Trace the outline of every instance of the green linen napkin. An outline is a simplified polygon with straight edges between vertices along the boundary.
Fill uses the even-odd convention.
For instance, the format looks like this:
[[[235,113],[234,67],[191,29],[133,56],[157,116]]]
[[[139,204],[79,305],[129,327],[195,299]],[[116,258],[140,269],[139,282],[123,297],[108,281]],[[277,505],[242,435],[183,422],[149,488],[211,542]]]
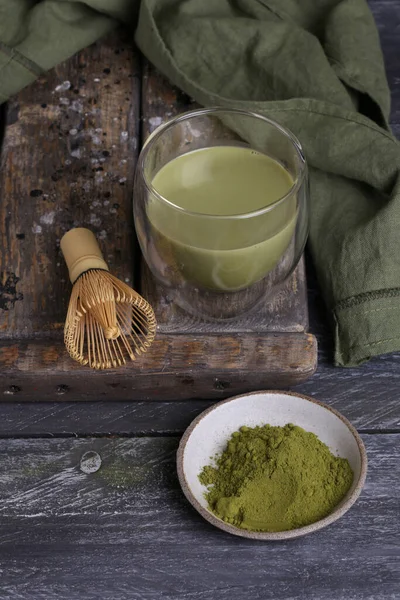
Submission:
[[[130,26],[140,49],[170,80],[202,104],[245,108],[271,117],[292,130],[301,141],[310,166],[311,208],[310,246],[335,330],[335,362],[339,365],[357,365],[375,355],[400,350],[400,145],[391,133],[388,124],[390,98],[377,31],[365,0],[141,0],[104,0],[0,0],[0,101],[4,101],[45,71],[108,32],[120,21]]]

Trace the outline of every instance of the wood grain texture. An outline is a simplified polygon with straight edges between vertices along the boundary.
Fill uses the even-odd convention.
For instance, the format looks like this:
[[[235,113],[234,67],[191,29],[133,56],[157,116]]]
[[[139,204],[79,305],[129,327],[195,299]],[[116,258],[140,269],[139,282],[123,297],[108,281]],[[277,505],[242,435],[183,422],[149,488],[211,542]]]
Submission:
[[[65,231],[75,226],[89,226],[98,236],[107,261],[114,274],[132,284],[134,258],[133,223],[131,204],[133,178],[138,145],[140,77],[137,55],[129,48],[121,47],[120,37],[116,35],[97,43],[51,71],[11,99],[6,112],[6,124],[1,157],[0,188],[0,223],[1,231],[0,254],[0,340],[55,336],[60,338],[71,289],[66,268],[59,247],[59,241]]]
[[[142,120],[142,125],[141,129],[142,139],[146,140],[151,133],[161,125],[177,115],[189,110],[193,110],[201,107],[194,100],[189,97],[178,88],[170,84],[164,76],[147,61],[144,60],[143,68],[141,106]]]
[[[74,390],[60,387],[58,393],[66,399],[62,402],[36,402],[29,405],[25,402],[3,403],[1,407],[0,438],[27,437],[65,437],[155,435],[180,435],[195,417],[219,399],[207,400],[200,399],[180,402],[160,400],[151,402],[143,401],[110,402],[106,400],[81,402],[72,402],[67,400],[76,398]],[[354,374],[343,380],[338,379],[336,375],[327,371],[322,375],[292,389],[310,396],[335,408],[351,421],[358,430],[382,432],[389,431],[400,433],[400,410],[398,396],[398,388],[400,384],[399,361],[391,365],[383,364],[381,370],[376,372],[374,381],[369,380],[368,374]],[[392,383],[387,385],[391,377]]]
[[[214,402],[200,399],[192,401],[164,402],[160,393],[160,402],[107,402],[107,394],[98,402],[73,402],[78,398],[74,389],[59,386],[55,392],[63,396],[63,404],[34,402],[31,407],[19,401],[18,391],[12,396],[13,402],[1,405],[0,436],[11,436],[94,435],[121,435],[166,433],[180,434],[199,413]],[[294,389],[334,406],[360,429],[386,431],[400,430],[400,407],[398,390],[400,385],[400,355],[394,354],[379,357],[358,368],[348,369],[338,369],[332,365],[332,342],[324,305],[320,296],[311,259],[307,256],[307,278],[311,329],[317,335],[319,355],[319,366],[314,376]],[[229,388],[218,393],[233,395]],[[41,398],[39,394],[34,394],[37,401]],[[11,394],[5,394],[4,399],[8,398]]]
[[[271,333],[306,332],[309,325],[304,261],[303,257],[295,271],[276,293],[271,300],[264,303],[255,310],[233,321],[218,323],[203,320],[190,315],[182,310],[168,297],[168,293],[156,283],[147,266],[143,263],[142,292],[154,308],[157,319],[159,331],[163,333],[194,333],[198,334],[218,332],[222,334],[227,333]]]
[[[181,318],[175,328],[171,314],[165,316],[173,325],[165,330],[181,333],[189,331],[206,335],[163,335],[162,317],[157,340],[145,357],[117,372],[94,372],[73,362],[67,355],[62,343],[62,332],[70,291],[66,268],[59,249],[60,236],[72,226],[89,226],[103,242],[104,255],[113,273],[130,284],[135,268],[134,239],[131,212],[133,174],[138,150],[139,104],[138,59],[131,47],[121,48],[115,37],[83,51],[19,94],[9,105],[2,156],[3,174],[0,186],[6,201],[1,204],[5,219],[0,258],[2,266],[0,317],[0,400],[65,400],[72,395],[82,400],[107,398],[121,400],[149,399],[218,398],[259,387],[291,386],[305,380],[315,371],[317,356],[315,338],[304,333],[308,323],[303,264],[277,297],[274,305],[238,331],[253,332],[240,337],[232,331],[216,340],[210,327],[185,327]],[[165,115],[180,110],[183,101],[178,92],[165,85],[157,97],[163,104]],[[147,71],[143,97],[154,94]],[[279,340],[275,334],[263,334],[264,330],[285,332]],[[159,319],[157,307],[165,306],[164,298],[154,308]],[[143,287],[151,303],[157,300]],[[33,223],[26,232],[22,230],[26,223]],[[146,122],[151,124],[151,117],[145,116]]]
[[[338,523],[314,535],[287,543],[261,544],[228,536],[206,524],[186,502],[177,484],[174,464],[177,438],[0,440],[0,596],[2,600],[167,600],[399,600],[400,583],[399,556],[400,434],[363,435],[369,459],[369,471],[365,488],[357,504]],[[118,435],[180,433],[211,401],[160,402],[123,402],[3,403],[0,407],[0,436]],[[356,369],[339,369],[332,366],[332,339],[323,303],[308,259],[310,326],[319,343],[319,368],[313,378],[296,388],[338,408],[360,429],[384,430],[400,428],[400,354],[386,355]],[[370,0],[381,35],[393,98],[392,121],[394,131],[400,136],[399,0]],[[101,470],[88,476],[78,467],[83,453],[95,450],[102,458]],[[62,388],[56,393],[76,400],[73,390]]]
[[[216,598],[268,600],[397,600],[400,581],[398,565],[400,532],[399,525],[400,435],[364,435],[369,458],[369,472],[365,488],[357,504],[335,524],[315,534],[289,542],[257,543],[225,534],[205,522],[185,500],[178,484],[175,471],[175,456],[178,440],[173,438],[114,440],[9,440],[0,442],[1,496],[0,567],[2,571],[1,599],[31,598],[35,600],[120,599],[212,600]],[[87,474],[80,467],[82,456],[87,452],[97,452],[102,462],[98,472]]]
[[[226,335],[159,335],[153,343],[151,350],[136,361],[117,370],[91,371],[77,363],[72,361],[66,353],[62,342],[50,345],[48,341],[19,343],[5,341],[0,348],[0,393],[3,399],[40,400],[66,400],[68,395],[62,391],[67,390],[78,400],[101,399],[147,399],[222,398],[233,394],[265,387],[279,387],[285,378],[288,385],[294,385],[310,377],[316,369],[317,348],[314,336],[307,334]]]
[[[11,395],[13,402],[1,405],[0,436],[15,436],[90,435],[121,435],[165,433],[181,434],[193,418],[214,401],[199,400],[184,402],[164,402],[160,393],[160,402],[107,402],[108,395],[101,396],[102,400],[94,402],[74,402],[77,398],[76,391],[63,384],[60,379],[55,392],[63,398],[63,404],[37,402],[28,407],[25,402],[18,402],[19,392],[3,394],[6,401]],[[361,430],[400,430],[400,404],[398,400],[398,391],[400,383],[400,356],[395,354],[380,357],[356,369],[337,369],[332,364],[332,342],[324,305],[321,299],[311,260],[307,256],[307,278],[311,328],[318,338],[319,366],[313,377],[306,382],[294,388],[300,392],[308,394],[335,407],[353,422]],[[38,402],[41,398],[40,394],[33,393]],[[233,394],[228,390],[218,392]],[[13,391],[5,387],[6,392]],[[190,385],[190,378],[185,380]]]

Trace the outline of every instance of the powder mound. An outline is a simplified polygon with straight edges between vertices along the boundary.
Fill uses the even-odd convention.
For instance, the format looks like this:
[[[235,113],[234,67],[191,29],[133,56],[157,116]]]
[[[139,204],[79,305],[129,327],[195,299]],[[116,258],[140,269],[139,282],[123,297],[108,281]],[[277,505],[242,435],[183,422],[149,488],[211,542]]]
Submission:
[[[253,428],[243,427],[232,435],[223,453],[214,458],[214,466],[205,466],[199,476],[200,482],[208,488],[205,494],[210,509],[221,519],[240,528],[255,531],[275,532],[295,529],[315,522],[329,515],[350,489],[353,481],[353,473],[347,459],[334,456],[326,445],[320,441],[316,435],[292,424],[281,427],[266,425]]]

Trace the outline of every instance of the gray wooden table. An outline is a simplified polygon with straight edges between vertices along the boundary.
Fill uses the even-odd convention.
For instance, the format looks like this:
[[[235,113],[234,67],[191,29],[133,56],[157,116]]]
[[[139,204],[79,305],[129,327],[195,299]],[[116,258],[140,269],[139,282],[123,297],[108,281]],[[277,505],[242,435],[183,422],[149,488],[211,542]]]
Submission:
[[[385,356],[357,369],[343,370],[332,367],[332,341],[311,263],[308,259],[309,300],[312,331],[319,340],[319,367],[313,379],[295,389],[333,405],[352,421],[361,433],[369,455],[369,472],[366,486],[357,504],[340,521],[319,533],[286,543],[263,544],[229,536],[203,521],[185,500],[179,488],[175,471],[175,454],[182,430],[211,402],[198,400],[177,402],[16,403],[0,404],[0,599],[49,600],[129,599],[206,600],[212,599],[291,600],[392,600],[400,598],[400,355]],[[400,0],[374,0],[371,4],[381,35],[393,98],[392,124],[396,134],[400,135]],[[90,474],[84,454],[93,451],[100,455],[101,467]]]

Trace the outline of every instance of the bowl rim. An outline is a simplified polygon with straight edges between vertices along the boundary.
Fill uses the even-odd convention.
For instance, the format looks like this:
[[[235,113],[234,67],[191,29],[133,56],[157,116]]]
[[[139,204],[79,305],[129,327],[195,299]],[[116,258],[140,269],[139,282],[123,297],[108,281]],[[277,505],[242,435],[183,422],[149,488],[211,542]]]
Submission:
[[[293,539],[319,530],[333,523],[345,514],[357,500],[365,483],[368,463],[366,450],[363,442],[355,427],[340,412],[326,404],[309,396],[291,391],[269,390],[260,390],[234,396],[214,404],[199,414],[191,423],[185,431],[180,441],[176,458],[178,478],[183,492],[187,499],[203,518],[216,527],[224,531],[237,536],[263,541],[273,541]],[[187,443],[193,431],[200,421],[214,410],[225,404],[243,398],[247,398],[253,395],[279,395],[296,397],[318,405],[336,415],[347,427],[355,439],[360,453],[361,465],[359,478],[353,491],[346,500],[339,503],[332,513],[326,517],[308,525],[291,530],[276,532],[258,532],[245,530],[227,523],[217,517],[210,511],[202,507],[191,490],[187,481],[183,465],[184,454]]]

